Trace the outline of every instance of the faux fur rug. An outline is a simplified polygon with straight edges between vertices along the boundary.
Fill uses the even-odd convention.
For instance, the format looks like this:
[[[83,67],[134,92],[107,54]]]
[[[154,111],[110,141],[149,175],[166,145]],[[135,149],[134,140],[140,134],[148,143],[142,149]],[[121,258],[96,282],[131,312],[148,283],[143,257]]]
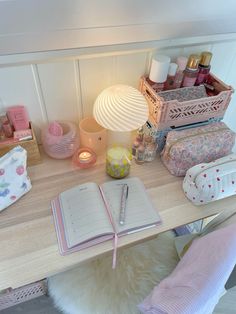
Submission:
[[[173,240],[174,236],[172,232],[165,232],[153,240],[125,249],[118,249],[118,256],[116,269],[112,271],[112,255],[104,256],[66,272],[50,278],[48,283],[49,287],[49,293],[58,309],[67,314],[135,314],[139,313],[137,306],[151,291],[157,283],[158,283],[174,269],[178,261],[178,259]]]

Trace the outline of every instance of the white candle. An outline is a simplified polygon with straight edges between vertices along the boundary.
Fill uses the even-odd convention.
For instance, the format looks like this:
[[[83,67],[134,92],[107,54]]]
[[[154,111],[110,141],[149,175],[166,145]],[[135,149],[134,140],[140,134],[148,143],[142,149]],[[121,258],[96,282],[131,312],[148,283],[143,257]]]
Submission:
[[[83,152],[79,154],[79,158],[80,162],[89,162],[92,156],[92,154],[88,152],[84,151],[86,152]]]

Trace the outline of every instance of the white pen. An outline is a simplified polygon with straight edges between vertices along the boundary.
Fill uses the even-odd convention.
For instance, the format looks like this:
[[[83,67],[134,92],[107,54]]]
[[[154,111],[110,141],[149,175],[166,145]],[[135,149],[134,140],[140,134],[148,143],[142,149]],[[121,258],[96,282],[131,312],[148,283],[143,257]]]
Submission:
[[[129,188],[127,184],[124,184],[122,188],[121,203],[120,210],[120,214],[119,221],[120,225],[123,225],[125,221],[126,204],[127,202]]]

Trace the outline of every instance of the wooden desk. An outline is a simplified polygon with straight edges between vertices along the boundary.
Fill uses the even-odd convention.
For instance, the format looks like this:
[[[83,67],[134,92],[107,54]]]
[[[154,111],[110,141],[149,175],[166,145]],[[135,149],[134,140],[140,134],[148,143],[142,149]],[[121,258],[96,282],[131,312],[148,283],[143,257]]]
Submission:
[[[42,164],[29,168],[29,173],[33,185],[32,190],[12,206],[0,213],[0,290],[10,287],[15,288],[44,278],[69,269],[79,263],[83,262],[112,250],[112,243],[109,241],[88,249],[63,257],[59,255],[57,241],[51,213],[50,202],[57,194],[76,185],[91,181],[99,184],[112,178],[106,175],[102,157],[93,168],[85,170],[74,170],[70,160],[57,161],[44,156]],[[140,166],[133,163],[130,176],[139,176],[143,181],[152,200],[159,212],[163,221],[162,225],[124,237],[119,240],[119,247],[133,244],[150,238],[162,232],[187,223],[212,215],[220,211],[236,207],[236,196],[207,205],[199,207],[193,205],[186,199],[182,190],[182,179],[171,176],[158,159]]]

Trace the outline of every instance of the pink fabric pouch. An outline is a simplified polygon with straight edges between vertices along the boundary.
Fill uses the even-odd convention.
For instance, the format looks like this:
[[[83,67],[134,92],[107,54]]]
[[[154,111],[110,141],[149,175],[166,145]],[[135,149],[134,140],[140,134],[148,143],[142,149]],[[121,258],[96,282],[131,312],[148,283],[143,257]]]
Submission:
[[[164,164],[173,175],[178,176],[184,176],[189,168],[201,163],[207,163],[230,154],[235,142],[235,133],[231,130],[222,122],[211,123],[211,124],[181,131],[170,131],[167,136],[166,144],[161,154],[161,157]]]

